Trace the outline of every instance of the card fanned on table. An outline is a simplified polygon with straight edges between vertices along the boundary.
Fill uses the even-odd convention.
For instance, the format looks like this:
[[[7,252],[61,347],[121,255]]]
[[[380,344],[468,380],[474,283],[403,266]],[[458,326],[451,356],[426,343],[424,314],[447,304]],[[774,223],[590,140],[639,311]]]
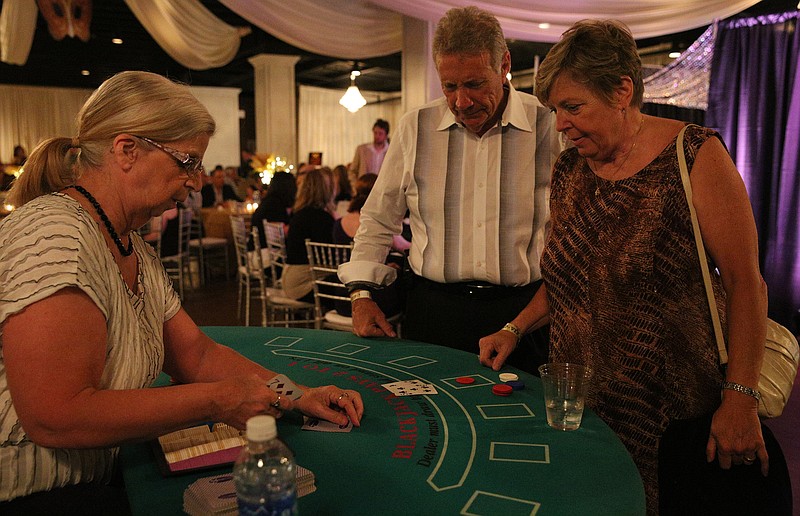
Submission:
[[[192,516],[219,515],[234,515],[238,513],[235,489],[232,474],[223,474],[199,479],[190,485],[184,492],[184,512]],[[304,467],[297,465],[296,469],[297,477],[297,496],[301,497],[314,492],[316,489],[314,473]]]
[[[416,379],[399,381],[383,384],[382,386],[397,396],[431,395],[438,393],[433,385]]]

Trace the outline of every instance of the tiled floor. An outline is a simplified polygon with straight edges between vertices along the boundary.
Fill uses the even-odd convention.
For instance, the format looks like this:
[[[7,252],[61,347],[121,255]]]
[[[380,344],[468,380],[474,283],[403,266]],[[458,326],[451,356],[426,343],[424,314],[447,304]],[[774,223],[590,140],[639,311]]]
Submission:
[[[243,325],[244,321],[237,318],[237,284],[235,280],[224,281],[218,279],[197,290],[187,290],[183,306],[196,323],[201,326],[226,326]],[[800,516],[800,382],[796,382],[792,396],[782,416],[767,423],[780,443],[786,457],[793,486],[794,514]],[[257,304],[251,315],[251,326],[260,324],[260,309]]]

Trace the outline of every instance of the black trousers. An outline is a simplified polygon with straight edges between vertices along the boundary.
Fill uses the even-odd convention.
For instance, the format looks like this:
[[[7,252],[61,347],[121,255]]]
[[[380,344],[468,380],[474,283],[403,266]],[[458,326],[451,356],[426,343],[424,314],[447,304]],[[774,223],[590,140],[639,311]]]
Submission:
[[[404,338],[441,345],[466,351],[478,355],[480,338],[496,332],[509,322],[528,304],[542,282],[520,287],[504,287],[477,282],[441,284],[413,275],[406,285],[407,299],[405,315],[402,329]],[[508,359],[507,363],[517,368],[538,376],[537,367],[548,360],[548,328],[543,328],[523,337],[517,348]]]
[[[721,469],[717,460],[707,463],[705,456],[705,450],[710,430],[712,414],[696,419],[674,421],[667,428],[661,440],[659,450],[659,502],[660,516],[683,516],[687,515],[706,516],[716,515],[723,516],[792,516],[792,496],[791,483],[785,458],[779,444],[770,429],[762,424],[762,432],[769,457],[769,473],[766,478],[761,475],[759,461],[750,466],[734,465],[728,470]]]

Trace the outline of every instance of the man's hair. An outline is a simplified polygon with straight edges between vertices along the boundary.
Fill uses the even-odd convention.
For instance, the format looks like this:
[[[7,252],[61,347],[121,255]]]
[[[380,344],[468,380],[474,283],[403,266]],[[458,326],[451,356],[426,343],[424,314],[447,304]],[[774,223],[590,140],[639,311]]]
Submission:
[[[496,18],[490,13],[473,6],[454,8],[447,11],[442,19],[438,22],[433,40],[432,51],[434,62],[438,68],[439,59],[442,55],[455,54],[465,54],[478,55],[483,52],[487,52],[490,57],[492,67],[499,70],[503,57],[508,50],[501,26]]]
[[[387,135],[389,134],[389,127],[390,127],[389,123],[385,120],[381,119],[377,119],[373,126],[373,128],[378,127],[384,130]]]

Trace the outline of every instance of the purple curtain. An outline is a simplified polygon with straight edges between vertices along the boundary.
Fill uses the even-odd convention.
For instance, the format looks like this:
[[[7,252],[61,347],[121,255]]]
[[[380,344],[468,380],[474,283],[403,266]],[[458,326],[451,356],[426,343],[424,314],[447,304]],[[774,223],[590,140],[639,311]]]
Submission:
[[[750,197],[759,234],[759,245],[762,273],[769,288],[770,316],[791,328],[800,306],[800,119],[800,34],[797,30],[799,12],[790,12],[756,17],[727,20],[719,23],[712,64],[706,124],[721,133],[742,176]]]

